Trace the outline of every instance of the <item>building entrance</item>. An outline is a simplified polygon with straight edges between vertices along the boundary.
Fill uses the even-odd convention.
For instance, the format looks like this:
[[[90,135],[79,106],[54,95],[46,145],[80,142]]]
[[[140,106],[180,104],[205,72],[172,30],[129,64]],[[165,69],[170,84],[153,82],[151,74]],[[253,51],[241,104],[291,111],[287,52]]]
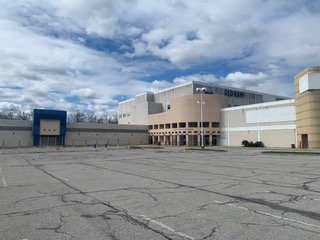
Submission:
[[[301,138],[302,142],[302,144],[301,148],[306,149],[308,148],[308,135],[306,134],[302,134],[301,136],[302,140]]]
[[[40,146],[55,146],[60,145],[59,136],[53,136],[45,135],[41,135],[40,138]]]

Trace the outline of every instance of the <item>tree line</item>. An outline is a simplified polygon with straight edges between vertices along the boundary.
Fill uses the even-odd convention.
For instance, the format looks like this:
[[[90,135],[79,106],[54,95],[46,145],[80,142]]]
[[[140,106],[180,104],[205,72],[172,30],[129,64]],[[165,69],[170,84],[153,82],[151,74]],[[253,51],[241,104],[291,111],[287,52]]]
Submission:
[[[98,123],[113,124],[117,124],[118,122],[118,114],[116,113],[104,113],[104,114],[100,116],[93,112],[88,112],[74,111],[76,112],[71,112],[67,114],[67,120],[68,122],[91,123]],[[18,112],[12,111],[4,111],[0,112],[0,119],[11,120],[27,120],[32,121],[33,119],[33,112],[29,112],[19,111]]]
[[[13,111],[3,111],[1,112],[0,113],[0,119],[13,120],[32,120],[32,113],[30,112],[25,112],[21,111],[17,112]]]
[[[93,112],[83,112],[77,111],[75,112],[71,112],[70,114],[68,113],[67,121],[70,122],[97,123],[113,124],[117,124],[118,122],[118,114],[116,113],[105,113],[101,116],[98,115]]]

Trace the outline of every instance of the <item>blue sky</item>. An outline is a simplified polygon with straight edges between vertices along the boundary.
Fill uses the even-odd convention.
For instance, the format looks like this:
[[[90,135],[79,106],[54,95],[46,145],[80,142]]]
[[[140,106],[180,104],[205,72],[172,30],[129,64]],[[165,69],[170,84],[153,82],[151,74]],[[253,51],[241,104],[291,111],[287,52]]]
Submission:
[[[116,111],[118,102],[145,91],[156,91],[193,80],[203,81],[291,97],[293,96],[293,76],[305,68],[319,65],[320,39],[319,23],[320,19],[320,0],[178,0],[89,0],[0,0],[1,5],[0,16],[0,111],[16,110],[21,111],[29,111],[35,108],[60,109],[70,111],[93,111],[98,114]]]

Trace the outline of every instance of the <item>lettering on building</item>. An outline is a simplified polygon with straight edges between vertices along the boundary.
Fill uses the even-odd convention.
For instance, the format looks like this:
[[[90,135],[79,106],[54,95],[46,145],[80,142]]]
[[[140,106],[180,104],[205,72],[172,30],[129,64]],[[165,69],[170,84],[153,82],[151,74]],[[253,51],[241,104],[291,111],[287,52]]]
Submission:
[[[230,97],[244,98],[245,93],[240,91],[233,90],[227,89],[224,90],[224,95]]]

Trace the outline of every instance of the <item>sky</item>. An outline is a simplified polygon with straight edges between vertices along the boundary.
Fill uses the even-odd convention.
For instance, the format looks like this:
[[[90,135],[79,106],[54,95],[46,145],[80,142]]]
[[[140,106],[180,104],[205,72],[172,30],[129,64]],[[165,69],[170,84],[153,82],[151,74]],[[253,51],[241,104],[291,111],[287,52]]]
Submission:
[[[140,93],[148,91],[154,92],[193,80],[240,88],[289,97],[293,97],[293,77],[305,68],[320,65],[320,1],[314,0],[119,0],[0,0],[0,111],[29,111],[36,108],[94,112],[98,115],[116,111],[119,102],[129,99]]]

